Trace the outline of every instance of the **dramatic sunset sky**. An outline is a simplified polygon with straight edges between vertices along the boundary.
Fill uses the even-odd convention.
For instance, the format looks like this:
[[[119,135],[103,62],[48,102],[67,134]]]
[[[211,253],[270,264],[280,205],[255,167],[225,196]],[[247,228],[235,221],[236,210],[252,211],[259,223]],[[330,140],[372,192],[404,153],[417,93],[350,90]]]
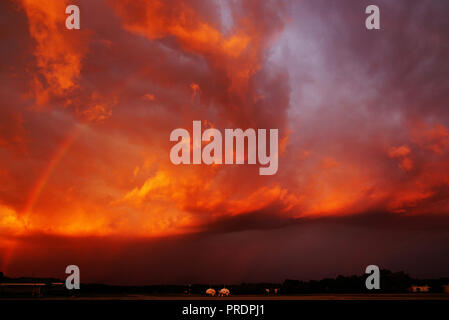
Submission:
[[[127,284],[264,281],[281,281],[287,278],[306,279],[362,272],[368,264],[428,277],[449,276],[449,1],[326,1],[116,0],[1,0],[0,13],[0,270],[10,276],[53,276],[63,278],[66,265],[75,264],[81,268],[81,281]],[[179,127],[191,130],[193,120],[201,120],[204,128],[279,128],[279,170],[274,176],[259,176],[259,165],[173,165],[170,161],[170,131]],[[365,29],[365,7],[377,3],[381,12],[381,30],[369,31]],[[70,4],[80,5],[81,30],[65,29],[65,7]]]

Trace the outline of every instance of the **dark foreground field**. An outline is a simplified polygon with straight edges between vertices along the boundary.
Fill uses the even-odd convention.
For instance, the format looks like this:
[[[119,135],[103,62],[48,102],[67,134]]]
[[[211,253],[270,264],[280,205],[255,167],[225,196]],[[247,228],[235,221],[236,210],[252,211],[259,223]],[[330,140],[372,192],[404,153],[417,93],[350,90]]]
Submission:
[[[449,300],[449,294],[433,294],[419,293],[417,294],[315,294],[293,295],[280,295],[276,296],[256,295],[233,295],[226,297],[211,297],[200,295],[110,295],[67,297],[37,297],[33,298],[29,297],[0,297],[0,300],[61,300],[73,301],[80,300],[131,300],[183,300],[188,301],[197,300],[201,300],[213,302],[218,301],[241,301],[294,300],[325,300],[331,300],[335,301],[342,300],[356,301],[365,300],[387,300],[391,301],[414,300]]]
[[[406,319],[446,319],[442,315],[446,314],[449,307],[449,294],[312,294],[310,295],[288,295],[274,296],[252,295],[237,295],[226,297],[209,297],[198,295],[183,296],[169,295],[112,295],[67,297],[11,298],[0,298],[0,310],[6,314],[10,312],[20,318],[32,318],[45,315],[46,319],[59,319],[68,314],[73,318],[103,319],[112,318],[135,319],[184,319],[188,320],[203,319],[274,319],[278,320],[303,318],[304,319],[328,319],[343,318],[347,320],[352,319],[385,319],[389,318]],[[206,315],[204,310],[208,311]]]

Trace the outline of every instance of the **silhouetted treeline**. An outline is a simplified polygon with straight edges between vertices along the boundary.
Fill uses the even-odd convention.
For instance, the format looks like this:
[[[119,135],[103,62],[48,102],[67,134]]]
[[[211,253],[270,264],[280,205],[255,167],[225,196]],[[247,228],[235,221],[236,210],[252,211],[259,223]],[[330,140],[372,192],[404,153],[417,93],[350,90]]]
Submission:
[[[306,281],[292,280],[285,280],[281,287],[282,294],[299,294],[337,293],[407,293],[412,285],[428,285],[430,288],[429,292],[443,292],[443,286],[449,284],[449,278],[429,279],[415,279],[403,272],[392,272],[388,270],[381,270],[380,283],[380,290],[367,290],[365,284],[367,275],[338,276],[334,279],[327,279]]]
[[[414,279],[404,272],[392,272],[388,270],[381,270],[380,283],[380,290],[367,290],[365,284],[366,279],[368,275],[337,276],[336,278],[328,278],[320,280],[315,280],[305,281],[288,279],[281,283],[243,283],[236,285],[212,284],[170,285],[126,286],[119,286],[100,284],[82,284],[80,291],[72,290],[69,294],[80,295],[130,295],[134,294],[139,295],[177,295],[181,294],[190,295],[203,295],[208,288],[213,288],[217,291],[224,287],[228,288],[232,295],[247,295],[274,294],[274,290],[278,288],[278,293],[283,295],[296,294],[361,293],[407,293],[412,285],[426,285],[430,287],[429,292],[439,293],[443,291],[443,286],[449,284],[449,278],[429,279]],[[0,271],[0,283],[23,282],[42,282],[46,283],[59,282],[63,281],[51,278],[11,278],[5,277]],[[55,292],[59,295],[60,291],[47,290],[48,293]]]
[[[169,294],[191,294],[193,295],[204,294],[207,289],[212,287],[218,292],[221,288],[225,287],[229,289],[232,294],[242,295],[253,294],[265,294],[267,288],[272,289],[281,287],[281,283],[243,283],[236,285],[209,285],[203,284],[181,285],[160,285],[138,286],[114,286],[99,284],[82,284],[82,292],[85,294]]]

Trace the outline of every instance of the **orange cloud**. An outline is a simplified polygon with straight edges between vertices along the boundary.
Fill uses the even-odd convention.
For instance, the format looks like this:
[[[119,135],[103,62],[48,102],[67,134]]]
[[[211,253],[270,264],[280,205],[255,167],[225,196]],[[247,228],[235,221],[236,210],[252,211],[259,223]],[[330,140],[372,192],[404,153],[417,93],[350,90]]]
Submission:
[[[11,235],[11,233],[16,234],[25,231],[25,225],[17,213],[12,209],[6,206],[0,204],[0,230],[3,235]]]
[[[141,98],[148,101],[154,101],[155,99],[155,95],[153,94],[148,93],[146,94]]]
[[[224,71],[231,82],[228,89],[238,92],[247,88],[249,77],[255,73],[260,67],[261,43],[261,37],[256,28],[252,27],[250,18],[234,28],[233,34],[227,36],[222,32],[211,22],[207,21],[185,2],[148,1],[117,1],[111,0],[110,2],[119,16],[123,19],[124,26],[128,31],[145,36],[152,41],[166,37],[173,37],[187,51],[201,55],[211,63],[213,67]]]
[[[411,131],[411,140],[419,146],[425,150],[429,150],[437,154],[442,154],[446,150],[449,145],[449,130],[444,126],[440,124],[436,123],[432,124],[419,121],[415,121],[414,125]]]
[[[399,168],[405,171],[409,171],[413,169],[413,161],[407,156],[409,155],[411,151],[409,147],[405,145],[401,145],[403,146],[395,147],[391,147],[388,153],[389,157],[398,159],[399,162],[398,165]]]
[[[2,123],[0,123],[0,147],[4,147],[16,153],[27,154],[27,134],[25,128],[23,124],[23,117],[21,113],[17,112],[10,112],[6,111],[0,111],[0,115],[3,119]]]
[[[104,120],[109,117],[112,113],[112,111],[105,105],[100,104],[96,104],[91,107],[87,109],[81,110],[80,115],[90,122],[93,121],[100,121]]]
[[[397,158],[404,157],[410,154],[410,149],[408,146],[404,145],[397,147],[391,147],[388,154],[392,158]]]
[[[192,90],[192,99],[198,94],[199,94],[201,90],[200,91],[200,87],[199,85],[195,83],[191,83],[190,86],[190,87]]]
[[[34,54],[36,58],[37,66],[37,73],[33,75],[33,79],[34,95],[39,106],[45,105],[52,96],[60,96],[77,87],[77,81],[80,75],[82,63],[82,59],[86,51],[86,44],[87,36],[85,32],[81,31],[72,31],[66,30],[65,25],[67,1],[54,1],[22,0],[22,5],[28,18],[30,35],[35,40],[35,49]]]

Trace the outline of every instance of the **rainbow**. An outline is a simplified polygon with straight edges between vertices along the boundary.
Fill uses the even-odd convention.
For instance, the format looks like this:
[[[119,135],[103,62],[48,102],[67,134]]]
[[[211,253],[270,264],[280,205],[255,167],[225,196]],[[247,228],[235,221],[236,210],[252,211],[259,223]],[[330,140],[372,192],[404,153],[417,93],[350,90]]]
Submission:
[[[81,130],[81,125],[76,125],[75,127],[68,135],[56,150],[50,159],[50,160],[37,180],[30,192],[22,212],[22,217],[26,227],[30,227],[29,221],[29,217],[32,211],[35,204],[38,200],[41,193],[58,164],[69,149],[79,134]]]
[[[82,125],[76,125],[69,133],[53,154],[31,190],[21,213],[20,217],[24,225],[25,229],[30,229],[32,228],[30,220],[30,216],[34,207],[53,172],[81,132]],[[2,270],[6,272],[13,255],[13,253],[18,245],[18,240],[14,240],[9,243],[4,250],[1,266]]]

